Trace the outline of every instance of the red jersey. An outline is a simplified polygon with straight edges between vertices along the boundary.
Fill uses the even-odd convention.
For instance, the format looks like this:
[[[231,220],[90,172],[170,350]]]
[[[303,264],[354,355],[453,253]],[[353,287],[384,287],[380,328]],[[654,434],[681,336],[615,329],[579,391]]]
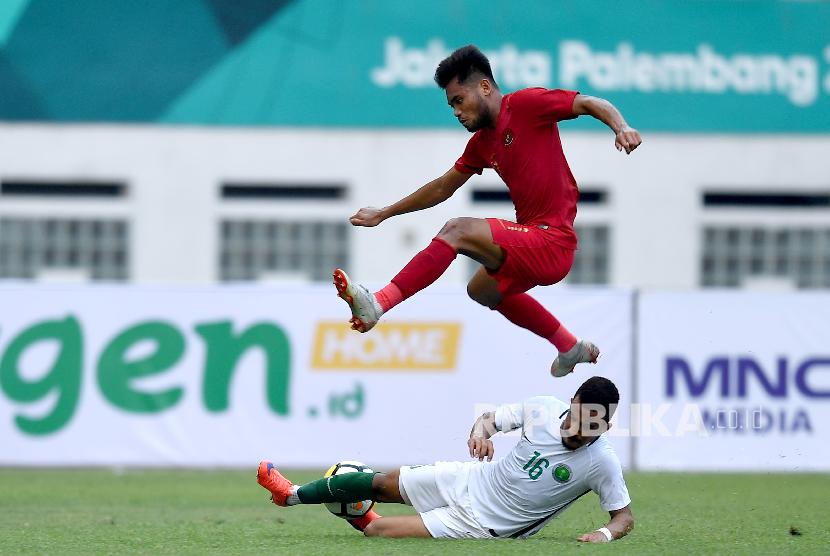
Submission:
[[[574,250],[577,245],[577,237],[573,228],[579,191],[563,152],[556,121],[575,118],[573,103],[577,92],[557,89],[529,88],[505,95],[502,99],[499,115],[494,128],[487,128],[477,131],[470,139],[463,154],[454,165],[462,173],[482,173],[483,168],[493,168],[507,185],[515,208],[517,224],[548,225],[553,242]]]

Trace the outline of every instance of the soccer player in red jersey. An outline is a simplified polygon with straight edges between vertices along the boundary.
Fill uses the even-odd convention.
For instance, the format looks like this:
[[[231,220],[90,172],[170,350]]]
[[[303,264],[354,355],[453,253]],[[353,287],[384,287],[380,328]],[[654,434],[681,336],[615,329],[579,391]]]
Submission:
[[[350,305],[352,329],[368,332],[384,313],[438,279],[460,252],[482,264],[466,288],[471,299],[505,316],[508,320],[550,341],[559,352],[550,369],[553,376],[565,376],[580,362],[596,362],[600,350],[593,343],[578,339],[527,292],[532,287],[560,282],[570,271],[578,239],[573,228],[579,191],[563,152],[556,122],[588,114],[606,124],[615,134],[615,148],[629,154],[641,144],[640,134],[628,125],[618,110],[610,102],[573,91],[531,88],[505,94],[499,90],[486,57],[473,44],[458,49],[438,65],[434,79],[444,91],[455,117],[472,134],[463,154],[446,173],[390,206],[362,208],[350,218],[351,225],[373,227],[390,217],[432,207],[446,200],[474,174],[480,174],[484,168],[493,168],[506,183],[515,207],[516,222],[492,218],[482,219],[462,217],[449,220],[434,239],[403,268],[386,287],[374,293],[351,281],[342,269],[335,270],[333,279],[339,295]]]

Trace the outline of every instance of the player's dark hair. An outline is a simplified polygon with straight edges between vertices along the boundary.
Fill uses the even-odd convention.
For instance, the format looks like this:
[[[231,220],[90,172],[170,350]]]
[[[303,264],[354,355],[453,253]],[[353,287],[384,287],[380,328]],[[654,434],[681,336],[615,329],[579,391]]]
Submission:
[[[456,50],[448,57],[441,61],[436,69],[434,79],[443,90],[456,78],[463,84],[472,76],[477,73],[481,73],[492,83],[494,87],[498,88],[493,76],[489,60],[475,45],[467,45]]]
[[[588,404],[601,406],[605,409],[604,420],[609,422],[619,402],[619,393],[617,387],[611,381],[606,378],[598,376],[594,376],[585,381],[576,392],[575,396],[578,396],[581,404]]]

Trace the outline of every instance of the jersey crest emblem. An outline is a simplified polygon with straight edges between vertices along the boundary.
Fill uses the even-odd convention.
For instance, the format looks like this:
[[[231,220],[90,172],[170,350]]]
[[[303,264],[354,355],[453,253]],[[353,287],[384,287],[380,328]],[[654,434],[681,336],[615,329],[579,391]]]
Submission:
[[[555,480],[560,483],[565,483],[569,481],[571,477],[572,473],[570,467],[565,464],[559,464],[554,467],[552,474],[554,479]]]
[[[504,146],[510,146],[512,143],[514,139],[514,132],[509,128],[504,131],[503,138],[503,142]]]

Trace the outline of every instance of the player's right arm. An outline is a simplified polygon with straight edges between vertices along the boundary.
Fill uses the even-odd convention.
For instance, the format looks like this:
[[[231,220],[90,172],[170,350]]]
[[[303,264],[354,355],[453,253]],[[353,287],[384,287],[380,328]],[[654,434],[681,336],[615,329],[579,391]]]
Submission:
[[[586,542],[601,543],[619,539],[625,536],[633,530],[634,526],[634,520],[633,515],[630,509],[630,505],[627,505],[620,509],[609,512],[610,520],[605,527],[611,535],[611,539],[608,539],[606,534],[600,530],[595,531],[581,535],[577,540],[581,542]]]
[[[583,535],[576,539],[582,542],[605,542],[618,539],[628,534],[634,528],[634,519],[630,508],[631,500],[623,475],[622,468],[618,458],[611,447],[606,443],[604,448],[597,452],[592,465],[588,473],[588,484],[599,496],[600,506],[609,513],[611,519],[605,527]],[[608,534],[602,530],[607,529]]]
[[[362,208],[350,218],[350,223],[355,226],[371,227],[376,226],[386,219],[391,217],[432,207],[446,200],[470,178],[472,174],[464,173],[453,167],[442,176],[424,185],[411,194],[393,204],[383,208],[369,207]]]

